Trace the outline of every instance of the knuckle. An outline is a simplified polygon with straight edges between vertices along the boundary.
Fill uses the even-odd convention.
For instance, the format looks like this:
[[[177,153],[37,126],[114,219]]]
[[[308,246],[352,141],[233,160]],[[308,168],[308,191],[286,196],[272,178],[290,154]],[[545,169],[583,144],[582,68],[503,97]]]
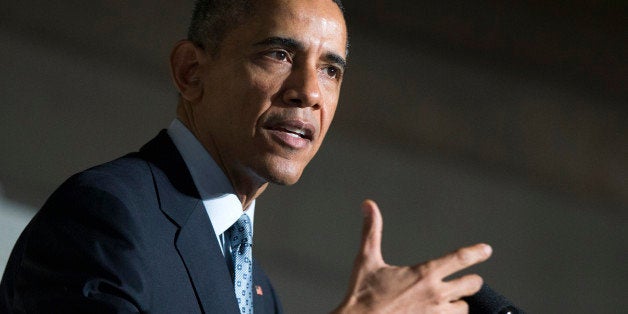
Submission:
[[[435,291],[433,295],[433,297],[436,303],[439,304],[449,303],[448,295],[442,291]]]
[[[427,287],[426,287],[424,291],[425,298],[426,297],[429,301],[429,303],[434,304],[440,304],[444,298],[444,297],[443,293],[438,290],[435,286],[431,285]]]
[[[419,298],[424,300],[428,303],[434,305],[440,305],[445,304],[449,302],[447,291],[442,284],[441,280],[436,280],[434,276],[429,276],[429,270],[424,270],[428,272],[428,275],[420,279],[413,285],[413,289],[417,295],[422,296]],[[427,266],[424,266],[420,269],[427,269]]]
[[[469,265],[473,263],[474,261],[474,256],[473,252],[468,249],[464,248],[456,251],[455,254],[456,258],[464,265]]]
[[[423,278],[430,277],[430,275],[435,267],[435,263],[433,261],[429,261],[418,266],[417,271],[420,277]]]
[[[357,257],[359,260],[364,261],[368,260],[370,258],[371,254],[368,250],[365,249],[360,252],[359,253]]]
[[[450,304],[451,302],[449,295],[444,289],[436,289],[436,288],[432,290],[431,297],[430,299],[432,304],[440,306]]]

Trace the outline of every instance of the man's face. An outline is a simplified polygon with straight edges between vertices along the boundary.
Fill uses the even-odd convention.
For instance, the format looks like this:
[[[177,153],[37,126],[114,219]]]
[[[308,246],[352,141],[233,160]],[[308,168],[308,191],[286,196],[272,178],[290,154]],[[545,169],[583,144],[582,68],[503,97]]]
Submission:
[[[299,179],[304,168],[317,152],[330,125],[336,109],[343,75],[346,55],[347,34],[344,19],[338,6],[330,0],[266,0],[257,3],[253,15],[244,24],[228,32],[215,55],[207,52],[199,64],[199,73],[203,91],[200,102],[193,107],[193,121],[196,135],[225,171],[232,182],[248,181],[293,184]]]

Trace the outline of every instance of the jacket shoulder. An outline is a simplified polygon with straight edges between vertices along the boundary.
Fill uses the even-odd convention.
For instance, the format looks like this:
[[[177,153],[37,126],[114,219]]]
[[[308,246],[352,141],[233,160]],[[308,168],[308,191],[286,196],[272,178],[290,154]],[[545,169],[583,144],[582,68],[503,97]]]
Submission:
[[[125,156],[80,172],[67,179],[57,190],[57,192],[68,189],[85,188],[90,188],[116,194],[125,191],[134,191],[134,194],[145,189],[152,186],[152,176],[150,168],[147,161],[141,158],[138,153],[132,153]]]

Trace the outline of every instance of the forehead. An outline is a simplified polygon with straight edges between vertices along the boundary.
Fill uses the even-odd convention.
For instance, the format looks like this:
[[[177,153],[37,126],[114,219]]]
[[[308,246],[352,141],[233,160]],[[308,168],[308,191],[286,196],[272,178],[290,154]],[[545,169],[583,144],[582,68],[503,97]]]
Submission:
[[[343,15],[338,5],[331,0],[263,0],[256,3],[254,14],[244,28],[258,37],[273,36],[278,36],[301,39],[305,43],[324,45],[327,49],[336,50],[344,56],[347,43],[347,32]]]

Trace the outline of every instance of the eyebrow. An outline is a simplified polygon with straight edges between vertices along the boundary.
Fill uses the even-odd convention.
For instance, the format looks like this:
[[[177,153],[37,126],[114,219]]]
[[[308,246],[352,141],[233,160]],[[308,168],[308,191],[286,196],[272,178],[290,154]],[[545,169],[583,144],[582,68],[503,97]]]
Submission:
[[[274,46],[272,45],[281,46],[293,50],[304,50],[304,45],[300,42],[294,39],[285,37],[273,36],[265,39],[254,44],[254,46]],[[325,60],[329,62],[337,64],[344,69],[347,65],[347,61],[339,55],[335,53],[327,53],[325,56]]]
[[[337,64],[344,69],[347,67],[347,61],[342,57],[334,53],[328,53],[325,57],[325,59],[329,62]]]
[[[287,48],[296,49],[304,49],[303,44],[291,38],[279,37],[275,36],[277,37],[270,37],[263,40],[254,44],[256,46],[270,46],[275,45],[282,46]]]

